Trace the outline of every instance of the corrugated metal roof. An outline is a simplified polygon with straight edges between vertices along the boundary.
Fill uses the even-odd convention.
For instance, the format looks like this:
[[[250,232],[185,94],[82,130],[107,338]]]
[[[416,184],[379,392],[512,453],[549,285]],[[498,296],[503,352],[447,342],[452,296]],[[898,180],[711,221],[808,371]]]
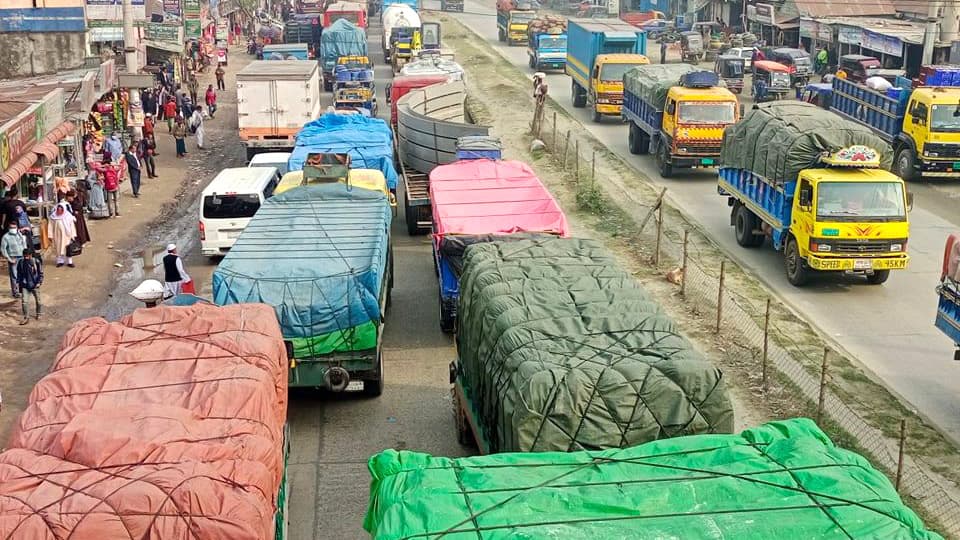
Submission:
[[[906,43],[919,44],[923,43],[924,25],[920,23],[895,19],[874,18],[841,17],[817,18],[819,24],[836,24],[862,28],[880,34],[897,38]]]
[[[897,10],[892,0],[864,0],[848,1],[802,0],[793,0],[800,16],[819,17],[847,17],[896,15]]]

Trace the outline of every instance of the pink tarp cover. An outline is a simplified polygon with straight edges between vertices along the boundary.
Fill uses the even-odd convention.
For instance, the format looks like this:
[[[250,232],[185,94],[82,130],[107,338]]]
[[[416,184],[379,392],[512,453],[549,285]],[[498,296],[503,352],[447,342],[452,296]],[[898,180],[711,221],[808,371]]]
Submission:
[[[222,307],[199,304],[189,307],[162,307],[138,310],[114,324],[98,318],[79,321],[67,333],[49,374],[37,383],[5,453],[0,454],[0,538],[99,540],[111,538],[214,539],[272,539],[276,499],[283,473],[287,386],[286,352],[272,307],[244,304]]]
[[[430,191],[436,238],[449,234],[487,234],[529,232],[544,232],[569,236],[567,219],[553,197],[528,165],[519,161],[463,160],[434,168],[430,175]]]

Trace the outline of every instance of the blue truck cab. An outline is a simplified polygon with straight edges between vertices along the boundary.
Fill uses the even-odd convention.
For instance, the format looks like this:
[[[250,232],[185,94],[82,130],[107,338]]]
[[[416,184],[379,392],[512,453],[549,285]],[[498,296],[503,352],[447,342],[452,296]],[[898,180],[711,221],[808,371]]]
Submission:
[[[954,354],[954,360],[960,360],[960,269],[960,234],[954,233],[947,237],[945,249],[940,283],[936,288],[938,295],[938,304],[935,325],[940,331],[953,341],[956,347]]]
[[[529,37],[528,50],[529,62],[529,66],[535,70],[552,69],[564,70],[566,64],[567,48],[567,33],[556,34],[544,33],[531,33]]]

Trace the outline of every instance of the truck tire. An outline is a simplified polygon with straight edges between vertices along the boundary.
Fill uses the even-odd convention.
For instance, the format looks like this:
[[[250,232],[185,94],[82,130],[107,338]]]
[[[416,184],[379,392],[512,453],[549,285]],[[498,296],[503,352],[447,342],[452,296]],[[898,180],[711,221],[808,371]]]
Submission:
[[[867,282],[872,285],[876,285],[883,284],[888,278],[891,270],[876,270],[871,274],[867,275]]]
[[[594,103],[592,111],[592,120],[593,122],[598,123],[602,122],[604,117],[602,113],[600,113],[597,109],[597,105],[598,104]]]
[[[763,244],[765,236],[761,234],[757,234],[753,232],[757,227],[758,223],[758,219],[756,215],[744,205],[739,204],[735,212],[734,223],[736,239],[739,245],[743,247],[757,247]]]
[[[536,70],[536,63],[534,58],[532,55],[528,55],[528,66],[533,69]]]
[[[797,287],[803,286],[808,282],[810,271],[804,267],[804,262],[800,254],[796,239],[791,236],[788,240],[784,253],[785,259],[785,268],[788,281],[793,285]]]
[[[656,156],[656,161],[660,175],[664,178],[671,178],[673,175],[673,170],[672,166],[669,162],[669,159],[667,147],[662,141],[658,146],[658,150]]]
[[[637,127],[635,123],[631,122],[629,123],[628,145],[630,153],[635,155],[643,153],[641,142],[641,130]]]
[[[502,42],[506,41],[506,36],[504,31],[500,29],[498,29],[498,41]]]
[[[362,394],[368,397],[377,397],[382,394],[384,387],[382,350],[379,344],[376,351],[377,359],[377,363],[373,377],[363,379],[364,384]]]
[[[414,207],[409,206],[409,204],[405,204],[405,218],[407,231],[409,236],[418,236],[419,230],[417,223],[417,215],[418,213]]]
[[[572,82],[572,101],[573,107],[578,108],[584,108],[586,104],[586,94],[580,88],[576,82]]]
[[[454,390],[454,411],[458,443],[468,447],[477,447],[465,410],[466,404],[460,398],[458,394]]]
[[[908,146],[903,146],[897,153],[894,167],[895,173],[905,181],[912,181],[917,179],[917,172],[915,168],[916,157],[914,151]]]
[[[451,334],[454,333],[455,327],[455,318],[444,306],[442,295],[439,302],[439,322],[441,331],[447,334]]]

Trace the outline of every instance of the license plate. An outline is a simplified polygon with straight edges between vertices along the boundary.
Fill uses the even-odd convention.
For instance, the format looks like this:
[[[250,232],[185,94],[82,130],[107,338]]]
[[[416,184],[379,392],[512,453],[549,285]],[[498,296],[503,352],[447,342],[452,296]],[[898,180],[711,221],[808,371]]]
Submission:
[[[952,166],[953,169],[956,170],[960,170],[960,162],[954,162]]]
[[[241,231],[235,231],[231,232],[227,232],[226,235],[228,239],[235,239],[239,237],[241,233]]]
[[[710,158],[703,158],[700,162],[704,165],[713,165],[715,164],[715,160]]]
[[[345,390],[345,391],[350,392],[356,392],[364,390],[364,381],[360,380],[350,380]]]
[[[854,270],[866,270],[872,268],[872,260],[854,260]]]

